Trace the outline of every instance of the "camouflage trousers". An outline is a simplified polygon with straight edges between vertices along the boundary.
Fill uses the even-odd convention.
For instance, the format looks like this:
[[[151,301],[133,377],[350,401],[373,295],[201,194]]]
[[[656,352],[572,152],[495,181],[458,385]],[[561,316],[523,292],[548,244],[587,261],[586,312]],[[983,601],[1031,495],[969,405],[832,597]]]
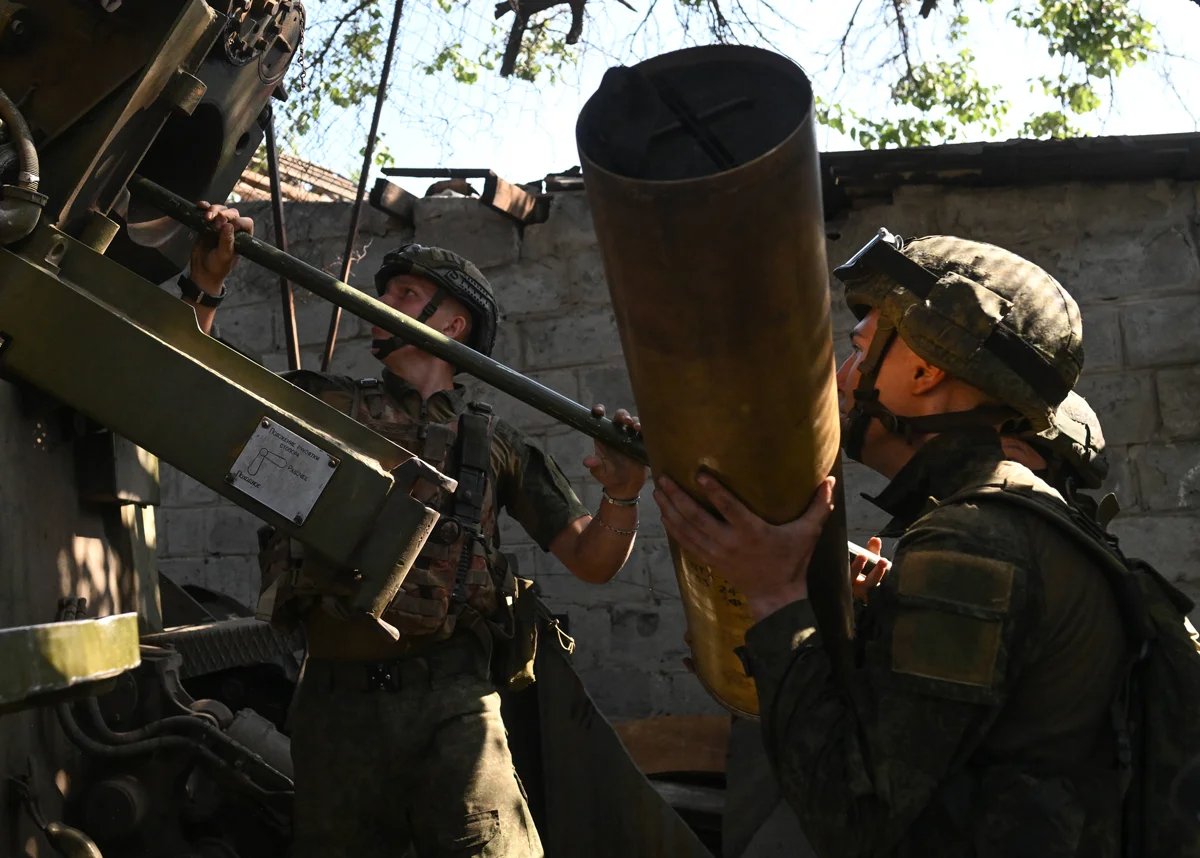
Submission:
[[[439,677],[403,663],[383,677],[364,663],[308,659],[292,712],[292,753],[295,771],[294,858],[398,858],[412,854],[421,858],[541,858],[544,854],[513,764],[500,711],[500,698],[482,671]]]

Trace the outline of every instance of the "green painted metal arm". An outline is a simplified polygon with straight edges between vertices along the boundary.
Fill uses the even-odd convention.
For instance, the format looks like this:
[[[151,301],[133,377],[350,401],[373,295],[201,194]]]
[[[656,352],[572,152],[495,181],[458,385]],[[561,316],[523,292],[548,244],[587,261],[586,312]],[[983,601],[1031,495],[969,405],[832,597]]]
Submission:
[[[89,683],[112,678],[140,664],[138,622],[136,613],[126,613],[97,619],[50,623],[0,629],[0,713],[38,705],[56,695]]]
[[[52,227],[41,226],[16,251],[0,247],[0,363],[5,373],[25,380],[152,453],[305,544],[337,570],[357,570],[362,583],[340,582],[356,593],[352,608],[375,617],[397,587],[439,516],[410,494],[418,484],[455,484],[399,446],[198,330],[193,309],[120,265]]]
[[[606,419],[594,416],[590,409],[532,380],[513,369],[435,331],[330,275],[242,231],[235,236],[235,246],[238,253],[375,325],[449,362],[501,391],[570,426],[617,449],[640,462],[648,462],[641,438]],[[195,230],[209,229],[201,211],[193,203],[142,177],[135,177],[127,186],[134,195]]]

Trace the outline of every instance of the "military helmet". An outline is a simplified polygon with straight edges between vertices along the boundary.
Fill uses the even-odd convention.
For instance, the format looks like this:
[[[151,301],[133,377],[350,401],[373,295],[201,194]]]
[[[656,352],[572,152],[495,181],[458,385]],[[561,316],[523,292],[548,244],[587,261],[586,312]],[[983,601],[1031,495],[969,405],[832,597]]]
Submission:
[[[411,274],[425,278],[465,305],[472,316],[472,327],[467,345],[486,355],[490,355],[494,345],[498,321],[498,307],[490,285],[478,267],[463,257],[446,249],[415,244],[406,244],[385,255],[382,265],[375,275],[375,283],[378,294],[383,295],[390,279],[399,275]]]
[[[1051,467],[1063,469],[1083,488],[1098,489],[1107,476],[1109,468],[1102,429],[1098,416],[1083,397],[1072,391],[1056,409],[1052,426],[1043,432],[1025,437],[1047,460]]]
[[[850,308],[859,319],[877,307],[914,353],[986,393],[1025,416],[1037,431],[1051,426],[1054,410],[1076,383],[1083,365],[1081,317],[1076,302],[1050,274],[1024,258],[994,245],[939,234],[906,242],[882,228],[876,237],[833,274],[846,284],[845,297]]]

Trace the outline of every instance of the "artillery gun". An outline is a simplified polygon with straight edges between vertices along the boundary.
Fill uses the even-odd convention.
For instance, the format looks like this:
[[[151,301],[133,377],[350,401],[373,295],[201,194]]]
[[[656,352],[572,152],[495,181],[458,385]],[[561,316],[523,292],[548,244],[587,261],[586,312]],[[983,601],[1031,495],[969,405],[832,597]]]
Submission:
[[[6,809],[0,836],[2,854],[47,854],[42,841],[69,855],[270,856],[286,854],[290,828],[290,761],[283,719],[304,643],[250,617],[231,616],[157,574],[154,526],[159,458],[291,536],[330,563],[357,570],[362,580],[353,608],[375,621],[397,589],[438,515],[415,498],[423,484],[449,481],[417,458],[197,329],[192,309],[156,286],[181,271],[199,221],[190,199],[225,199],[270,128],[272,99],[284,97],[283,76],[301,41],[305,11],[298,0],[0,0],[0,375],[0,542],[0,801]],[[556,646],[539,650],[539,684],[505,706],[521,713],[512,741],[545,842],[557,854],[707,855],[706,847],[637,770]],[[319,270],[247,235],[238,235],[238,251],[336,304],[455,363],[494,386],[595,437],[645,459],[639,440],[585,408],[422,326]],[[596,791],[613,797],[615,807],[596,807]]]

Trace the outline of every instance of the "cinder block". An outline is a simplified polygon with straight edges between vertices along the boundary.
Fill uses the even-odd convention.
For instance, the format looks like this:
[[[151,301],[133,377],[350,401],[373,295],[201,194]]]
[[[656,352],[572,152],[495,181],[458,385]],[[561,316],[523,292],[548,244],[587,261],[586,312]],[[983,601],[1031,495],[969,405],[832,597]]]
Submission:
[[[612,622],[611,607],[605,606],[567,605],[560,609],[568,615],[570,635],[576,640],[576,649],[572,659],[577,670],[586,670],[607,663],[612,641]]]
[[[1153,511],[1200,510],[1200,444],[1192,443],[1160,445],[1156,444],[1132,447],[1131,454],[1139,481],[1141,497],[1147,509]]]
[[[606,584],[592,584],[579,580],[554,560],[550,568],[545,569],[537,579],[548,605],[557,610],[563,605],[606,606],[643,604],[647,601],[647,586],[644,578],[638,578],[636,569],[631,570],[628,566]]]
[[[521,340],[515,323],[502,315],[498,326],[496,339],[491,356],[496,361],[519,371],[525,371],[526,365]]]
[[[1186,221],[1195,211],[1188,184],[1165,179],[1151,181],[1099,182],[1074,182],[1064,186],[1071,205],[1073,220],[1045,223],[1061,236],[1086,231],[1102,233],[1116,232],[1127,233],[1139,230],[1152,234]]]
[[[1170,580],[1186,579],[1195,583],[1200,582],[1200,516],[1193,513],[1161,514],[1151,515],[1118,515],[1109,528],[1120,540],[1122,549],[1127,555],[1146,559]]]
[[[274,326],[271,311],[264,303],[231,308],[220,312],[216,318],[219,337],[228,342],[238,349],[254,356],[274,351],[279,347],[274,336]]]
[[[209,520],[211,508],[201,507],[177,507],[165,512],[161,524],[173,558],[205,556],[208,552]]]
[[[1100,305],[1090,305],[1082,307],[1082,318],[1085,353],[1085,365],[1088,371],[1115,369],[1122,368],[1124,361],[1120,321],[1121,310],[1114,306]]]
[[[1106,442],[1111,445],[1122,445],[1147,442],[1153,440],[1158,418],[1154,380],[1151,372],[1125,372],[1117,373],[1085,373],[1077,385],[1076,391],[1086,398],[1101,419]]]
[[[196,585],[228,596],[247,609],[253,609],[257,601],[259,590],[259,576],[256,564],[246,557],[233,557],[223,558],[202,557],[159,560],[158,569],[181,585]]]
[[[1162,369],[1157,374],[1157,385],[1158,401],[1162,419],[1162,429],[1165,437],[1170,440],[1181,440],[1200,437],[1200,365]]]
[[[624,408],[637,415],[637,406],[632,391],[627,370],[623,363],[615,363],[607,366],[592,366],[584,367],[579,370],[580,392],[580,401],[586,405],[604,404],[610,415],[620,408]]]
[[[204,553],[220,555],[248,555],[256,557],[258,549],[257,530],[264,525],[263,521],[250,513],[236,506],[229,504],[212,509],[206,522],[207,530],[207,542]]]
[[[518,316],[522,314],[560,312],[570,299],[571,285],[567,262],[551,258],[526,261],[489,270],[487,274],[501,308],[506,317]]]
[[[665,674],[631,670],[625,668],[599,667],[581,672],[583,683],[600,711],[609,718],[640,718],[667,712],[669,704],[669,680]]]
[[[648,586],[650,596],[656,600],[668,602],[676,602],[680,600],[678,582],[668,543],[665,536],[655,537],[649,534],[640,534],[633,553],[627,563],[627,569],[632,570],[636,569]]]
[[[621,344],[612,312],[608,308],[575,315],[548,319],[524,320],[518,324],[525,343],[526,359],[531,368],[547,368],[586,365],[602,361],[622,358]]]
[[[1103,232],[1082,238],[1076,252],[1063,256],[1061,280],[1080,304],[1135,297],[1141,298],[1194,287],[1200,275],[1195,248],[1184,227],[1180,225],[1152,232],[1122,231],[1117,233]]]
[[[1122,510],[1135,511],[1144,508],[1135,475],[1130,462],[1129,447],[1106,445],[1106,457],[1109,463],[1109,471],[1100,489],[1092,493],[1095,497],[1100,498],[1109,493],[1114,494]]]
[[[418,243],[446,248],[469,259],[481,268],[488,269],[516,262],[520,255],[519,229],[515,222],[485,207],[473,198],[457,197],[430,197],[419,200],[415,209],[415,239]]]
[[[579,249],[566,258],[566,280],[570,287],[573,299],[581,304],[588,305],[610,307],[612,302],[603,264],[602,255],[598,247],[585,247]]]
[[[335,306],[328,302],[310,299],[296,302],[296,319],[298,340],[301,346],[323,346],[327,339],[330,322]],[[370,338],[370,325],[352,314],[343,310],[339,317],[337,348],[343,347],[347,342],[361,337]],[[286,344],[282,307],[276,307],[272,314],[276,324],[275,342],[282,346]]]
[[[550,257],[567,258],[579,250],[596,246],[596,239],[592,218],[585,192],[556,192],[551,196],[549,218],[543,223],[526,226],[521,246],[521,259],[539,261]]]
[[[1128,366],[1135,368],[1188,363],[1200,363],[1200,339],[1195,335],[1197,322],[1200,318],[1200,293],[1140,301],[1122,308],[1122,325]]]

